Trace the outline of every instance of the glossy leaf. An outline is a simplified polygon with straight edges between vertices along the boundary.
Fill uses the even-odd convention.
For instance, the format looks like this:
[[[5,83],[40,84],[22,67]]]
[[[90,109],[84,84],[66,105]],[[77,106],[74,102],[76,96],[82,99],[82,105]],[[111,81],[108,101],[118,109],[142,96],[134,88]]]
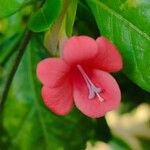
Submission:
[[[150,92],[150,58],[150,54],[149,50],[150,46],[150,20],[147,18],[150,18],[150,2],[149,0],[137,1],[132,1],[132,2],[128,0],[124,1],[116,0],[115,3],[111,0],[89,0],[87,2],[93,13],[97,22],[97,24],[102,34],[103,35],[104,35],[114,42],[119,49],[123,57],[124,65],[123,71],[131,80],[142,88]]]
[[[34,14],[33,15],[30,20],[28,26],[29,24],[29,27],[32,31],[37,32],[41,32],[49,29],[49,28],[57,17],[58,17],[59,14],[61,9],[61,5],[62,1],[60,0],[46,0],[46,1],[42,7],[43,8],[41,8]]]

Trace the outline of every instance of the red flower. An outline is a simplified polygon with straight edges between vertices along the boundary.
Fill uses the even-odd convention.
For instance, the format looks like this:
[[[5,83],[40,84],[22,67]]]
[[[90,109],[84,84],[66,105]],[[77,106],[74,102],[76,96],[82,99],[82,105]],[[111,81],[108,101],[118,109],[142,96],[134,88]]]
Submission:
[[[118,106],[121,98],[121,95],[119,87],[116,81],[108,72],[115,72],[119,71],[122,67],[122,60],[120,55],[116,47],[104,37],[99,37],[96,41],[90,37],[84,36],[74,36],[68,40],[65,45],[62,52],[62,57],[58,58],[48,58],[42,61],[38,64],[37,71],[37,76],[41,81],[43,85],[42,91],[42,95],[44,102],[49,109],[55,113],[61,115],[66,115],[71,109],[74,103],[78,109],[83,113],[88,116],[93,118],[97,118],[105,115],[105,113],[114,109]]]

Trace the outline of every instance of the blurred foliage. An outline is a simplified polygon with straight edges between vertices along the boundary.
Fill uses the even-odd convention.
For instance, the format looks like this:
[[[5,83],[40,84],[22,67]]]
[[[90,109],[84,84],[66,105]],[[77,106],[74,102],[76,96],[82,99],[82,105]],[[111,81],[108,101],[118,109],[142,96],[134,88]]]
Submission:
[[[98,141],[108,142],[113,150],[130,150],[133,148],[127,142],[114,134],[110,124],[105,118],[91,119],[83,115],[75,108],[73,110],[68,116],[62,117],[54,115],[53,113],[46,109],[41,99],[40,92],[41,87],[36,77],[36,64],[42,59],[52,56],[48,49],[43,44],[46,29],[50,28],[51,29],[58,18],[63,6],[60,0],[52,1],[32,0],[28,1],[8,0],[4,1],[0,0],[0,84],[0,98],[9,71],[13,63],[17,48],[22,38],[22,34],[27,25],[34,31],[39,33],[34,33],[21,62],[12,84],[7,100],[3,114],[0,115],[0,150],[30,150],[34,149],[41,150],[68,150],[85,149],[87,141],[90,141],[93,145]],[[77,0],[71,0],[65,20],[66,26],[66,35],[70,36],[72,32],[79,35],[84,34],[95,38],[99,36],[100,32],[112,40],[120,49],[124,59],[124,70],[114,75],[119,83],[122,93],[122,104],[118,112],[122,115],[136,110],[139,105],[143,103],[149,103],[150,99],[149,86],[149,79],[150,75],[149,70],[149,56],[148,47],[150,47],[149,32],[150,23],[148,18],[149,14],[150,6],[149,0],[145,0],[140,3],[134,0],[132,3],[128,0],[118,0],[114,2],[109,0],[87,0],[89,1],[79,0],[77,4]],[[143,150],[149,150],[149,139],[141,138],[140,140],[142,144]],[[138,15],[138,19],[134,17]],[[135,53],[132,52],[134,48]],[[76,11],[76,4],[77,6],[77,12]],[[38,9],[40,5],[42,7]]]
[[[58,16],[60,12],[61,8],[61,2],[62,4],[61,0],[46,0],[46,1],[40,9],[34,14],[33,15],[30,19],[29,22],[29,27],[32,31],[37,32],[41,32],[49,29],[49,28],[52,23]]]
[[[16,12],[20,9],[21,9],[21,7],[26,3],[30,1],[28,0],[19,0],[21,1],[13,0],[4,0],[6,1],[0,0],[0,6],[1,4],[0,9],[0,18],[9,16]]]
[[[139,87],[135,84],[131,82],[132,81],[128,79],[124,74],[120,72],[119,74],[115,74],[114,76],[115,76],[121,88],[122,94],[122,99],[123,105],[120,109],[121,114],[122,113],[126,113],[131,111],[139,105],[143,103],[144,102],[149,103],[150,101],[150,93],[146,91],[145,91]]]
[[[93,16],[91,11],[86,4],[87,3],[82,3],[82,1],[79,1],[78,4],[77,12],[76,17],[76,19],[74,27],[75,29],[74,28],[75,34],[77,31],[77,34],[82,35],[87,35],[92,37],[95,38],[99,36],[99,31],[95,21],[94,16]]]

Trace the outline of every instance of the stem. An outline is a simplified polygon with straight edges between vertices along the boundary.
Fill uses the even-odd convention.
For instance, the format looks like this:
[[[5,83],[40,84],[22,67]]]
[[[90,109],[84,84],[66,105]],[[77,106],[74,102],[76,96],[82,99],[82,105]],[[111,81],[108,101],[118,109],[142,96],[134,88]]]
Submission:
[[[17,70],[23,55],[28,44],[31,38],[32,34],[32,32],[28,30],[26,30],[24,34],[24,36],[19,46],[17,52],[18,50],[17,56],[16,54],[16,58],[13,65],[12,64],[12,69],[11,69],[9,74],[8,75],[8,79],[7,77],[6,83],[4,87],[4,92],[3,90],[2,96],[0,100],[0,112],[2,112],[3,108],[7,98],[10,87],[14,76]]]

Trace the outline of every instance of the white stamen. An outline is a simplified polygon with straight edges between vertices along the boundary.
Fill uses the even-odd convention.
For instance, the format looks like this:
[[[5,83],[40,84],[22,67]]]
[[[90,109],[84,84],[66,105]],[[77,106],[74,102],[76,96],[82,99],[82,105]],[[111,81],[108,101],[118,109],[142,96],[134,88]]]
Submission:
[[[105,100],[98,94],[100,93],[96,93],[97,96],[100,102],[103,102]]]
[[[92,99],[96,96],[97,96],[100,102],[103,102],[105,100],[98,94],[103,91],[102,90],[101,88],[97,88],[90,79],[83,69],[80,65],[77,65],[77,67],[81,73],[87,85],[89,92],[89,97],[87,98]]]

